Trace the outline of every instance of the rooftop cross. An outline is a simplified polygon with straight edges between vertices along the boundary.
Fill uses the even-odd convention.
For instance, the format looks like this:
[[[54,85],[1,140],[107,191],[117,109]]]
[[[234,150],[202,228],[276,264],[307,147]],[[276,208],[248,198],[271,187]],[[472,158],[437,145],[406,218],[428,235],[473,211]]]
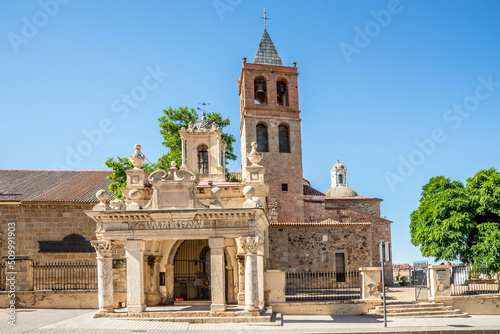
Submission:
[[[264,7],[263,16],[264,17],[260,17],[264,20],[264,27],[266,30],[266,21],[271,19],[269,18],[267,18],[266,15],[267,14],[265,10],[265,9]]]

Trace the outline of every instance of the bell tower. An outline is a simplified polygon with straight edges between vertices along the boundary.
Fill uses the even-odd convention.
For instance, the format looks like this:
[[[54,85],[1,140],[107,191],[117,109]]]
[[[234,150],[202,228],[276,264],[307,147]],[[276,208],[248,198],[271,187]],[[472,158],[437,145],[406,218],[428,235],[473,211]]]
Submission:
[[[304,222],[303,181],[300,116],[297,79],[298,75],[296,64],[291,67],[284,65],[266,29],[265,29],[255,57],[253,63],[246,62],[244,57],[241,76],[238,80],[240,101],[240,114],[241,118],[240,131],[242,157],[246,157],[246,152],[250,151],[252,142],[257,141],[257,151],[264,154],[260,164],[264,166],[266,171],[266,180],[270,188],[268,199],[270,211],[269,216],[271,223],[281,223]],[[245,172],[250,162],[242,158],[242,170]]]

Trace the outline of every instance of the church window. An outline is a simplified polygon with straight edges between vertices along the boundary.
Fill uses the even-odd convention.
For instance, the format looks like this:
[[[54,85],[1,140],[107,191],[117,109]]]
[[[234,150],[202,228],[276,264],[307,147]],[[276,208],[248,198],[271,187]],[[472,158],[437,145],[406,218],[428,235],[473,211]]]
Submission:
[[[343,175],[341,174],[338,175],[338,180],[339,184],[343,184]]]
[[[282,191],[284,192],[288,192],[288,184],[282,184]]]
[[[280,125],[279,128],[279,152],[282,153],[290,153],[289,136],[289,132],[288,127],[284,125]]]
[[[265,79],[261,77],[259,77],[254,80],[254,99],[257,104],[266,104],[267,102],[267,89]]]
[[[268,139],[267,127],[263,124],[258,124],[256,128],[257,142],[258,146],[257,147],[257,151],[260,152],[269,152]]]
[[[279,106],[288,106],[288,95],[287,86],[286,82],[282,81],[278,81],[277,84],[277,101]]]
[[[207,174],[209,173],[208,168],[208,149],[207,145],[201,144],[203,145],[198,146],[198,174]]]

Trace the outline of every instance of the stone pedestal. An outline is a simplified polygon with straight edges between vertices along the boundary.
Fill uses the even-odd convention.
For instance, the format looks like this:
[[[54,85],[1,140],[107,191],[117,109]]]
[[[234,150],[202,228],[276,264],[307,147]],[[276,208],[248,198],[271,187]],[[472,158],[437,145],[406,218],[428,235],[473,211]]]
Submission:
[[[365,268],[359,268],[360,274],[361,298],[364,300],[380,300],[381,296],[382,283],[381,278],[381,267],[365,267]]]
[[[98,280],[98,297],[99,313],[108,313],[113,312],[113,280],[112,257],[112,251],[115,247],[112,241],[107,240],[91,241],[92,246],[96,249],[97,256],[96,258],[97,262]]]
[[[210,238],[209,241],[210,252],[211,274],[211,295],[212,299],[211,310],[212,312],[225,311],[226,309],[225,282],[225,274],[224,251],[224,238]]]
[[[128,313],[137,313],[145,311],[146,308],[144,290],[144,263],[143,258],[144,248],[142,240],[127,240],[125,248],[127,260],[127,295]]]
[[[431,301],[437,297],[451,296],[451,287],[449,273],[450,265],[431,265],[428,269],[430,293],[430,297]]]

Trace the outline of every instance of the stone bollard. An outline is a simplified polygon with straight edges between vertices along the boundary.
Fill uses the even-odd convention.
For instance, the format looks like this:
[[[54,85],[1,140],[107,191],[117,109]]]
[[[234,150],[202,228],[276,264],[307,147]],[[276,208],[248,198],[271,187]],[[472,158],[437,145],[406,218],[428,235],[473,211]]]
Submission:
[[[431,265],[428,269],[430,293],[430,299],[431,301],[437,297],[451,296],[451,288],[449,272],[450,266],[448,265]]]
[[[359,269],[360,273],[360,277],[361,297],[364,300],[380,300],[381,296],[381,288],[382,284],[381,277],[381,267],[365,267]]]

